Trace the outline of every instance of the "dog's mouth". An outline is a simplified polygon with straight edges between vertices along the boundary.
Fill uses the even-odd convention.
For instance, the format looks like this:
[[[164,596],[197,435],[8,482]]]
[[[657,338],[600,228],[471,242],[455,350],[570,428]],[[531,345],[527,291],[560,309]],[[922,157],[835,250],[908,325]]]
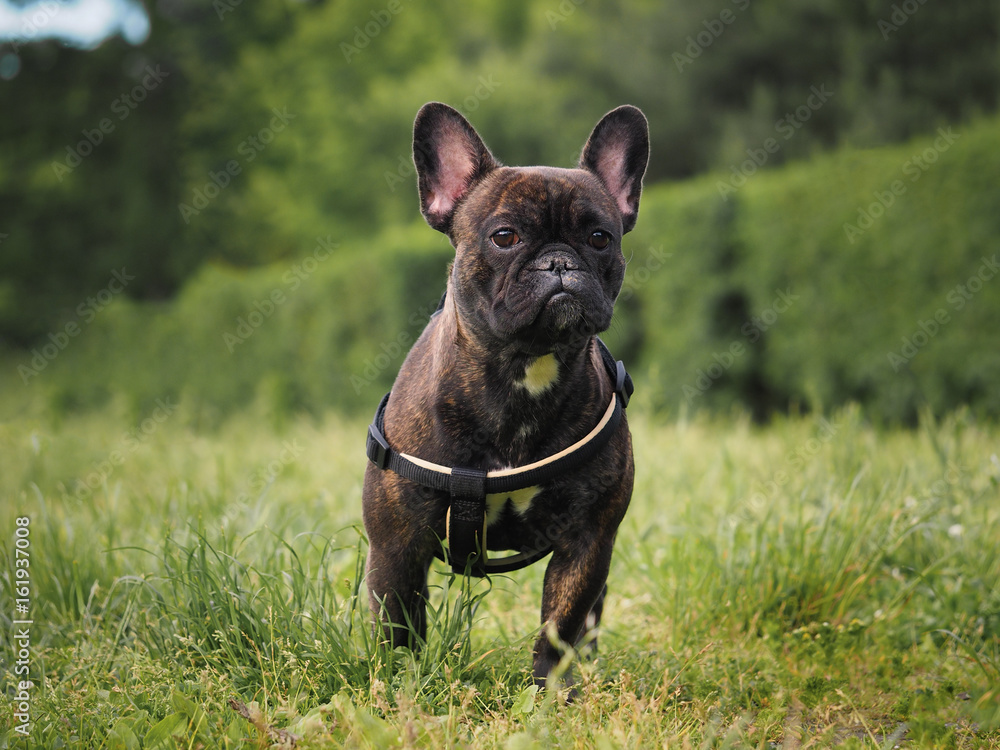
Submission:
[[[556,274],[532,273],[511,286],[509,295],[499,295],[495,298],[491,326],[501,339],[515,341],[526,351],[544,354],[560,347],[573,346],[604,330],[610,321],[606,301],[585,275],[576,273]]]
[[[561,289],[552,295],[541,308],[537,321],[542,328],[556,332],[562,332],[570,329],[574,329],[584,316],[584,308],[577,297],[573,294]]]
[[[556,346],[572,345],[595,333],[587,307],[580,296],[564,289],[557,289],[539,306],[537,315],[524,333],[525,337],[530,340],[533,346],[545,351],[550,351]]]

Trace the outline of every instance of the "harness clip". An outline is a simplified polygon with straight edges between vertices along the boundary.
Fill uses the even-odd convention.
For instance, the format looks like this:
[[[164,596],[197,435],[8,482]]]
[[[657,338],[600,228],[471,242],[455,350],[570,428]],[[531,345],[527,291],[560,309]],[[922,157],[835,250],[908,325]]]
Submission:
[[[385,438],[375,425],[373,424],[369,426],[367,443],[366,444],[366,451],[368,459],[381,470],[385,470],[389,462],[390,450],[391,450]]]
[[[634,387],[632,384],[631,379],[626,370],[624,363],[620,359],[616,363],[616,384],[615,389],[622,401],[622,408],[627,408]]]

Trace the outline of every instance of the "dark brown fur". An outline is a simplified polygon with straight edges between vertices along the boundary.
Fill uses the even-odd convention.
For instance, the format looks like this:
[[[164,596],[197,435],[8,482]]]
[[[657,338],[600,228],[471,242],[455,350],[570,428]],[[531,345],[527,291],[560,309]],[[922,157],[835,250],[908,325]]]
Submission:
[[[498,165],[467,122],[454,110],[434,103],[421,110],[415,126],[415,150],[423,212],[433,226],[448,233],[457,251],[443,311],[433,318],[405,360],[392,391],[385,417],[385,435],[392,448],[438,464],[490,470],[527,464],[558,452],[584,437],[600,419],[614,395],[593,336],[606,328],[625,273],[620,238],[634,224],[648,144],[644,118],[633,108],[616,109],[595,129],[578,169],[509,168]],[[553,623],[560,640],[573,645],[600,620],[615,534],[628,506],[633,482],[632,441],[624,417],[612,439],[586,467],[545,484],[521,516],[508,504],[487,532],[490,550],[527,550],[550,542],[553,551],[546,570],[541,617],[543,625]],[[427,569],[444,536],[448,494],[431,490],[369,464],[364,481],[364,520],[370,542],[366,577],[375,619],[392,645],[415,644],[407,620],[421,640],[424,636]],[[558,362],[558,378],[543,393],[533,395],[523,384],[526,370],[538,357],[552,353]],[[540,685],[561,657],[543,629],[534,647],[533,675]],[[518,247],[506,253],[489,244],[496,227],[516,225],[524,236]],[[613,246],[599,251],[587,244],[595,227],[609,228]],[[623,164],[616,174],[599,164]]]

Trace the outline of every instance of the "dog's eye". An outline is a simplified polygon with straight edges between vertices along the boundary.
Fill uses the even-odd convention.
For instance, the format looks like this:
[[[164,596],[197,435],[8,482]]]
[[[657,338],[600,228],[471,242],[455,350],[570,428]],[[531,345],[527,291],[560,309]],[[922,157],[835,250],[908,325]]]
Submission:
[[[496,247],[504,249],[512,247],[520,241],[518,234],[512,229],[505,228],[497,231],[490,237],[491,241]]]
[[[598,230],[590,234],[589,243],[594,249],[603,250],[610,244],[610,235],[604,231]]]

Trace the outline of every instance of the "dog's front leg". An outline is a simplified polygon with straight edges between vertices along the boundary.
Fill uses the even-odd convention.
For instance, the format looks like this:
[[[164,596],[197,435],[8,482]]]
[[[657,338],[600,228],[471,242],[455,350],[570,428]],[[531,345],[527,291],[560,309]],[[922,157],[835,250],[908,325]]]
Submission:
[[[400,480],[387,480],[369,466],[371,476],[367,477],[363,507],[365,524],[369,538],[369,548],[366,563],[366,581],[375,633],[393,648],[400,646],[418,647],[426,638],[426,618],[427,578],[436,540],[425,517],[409,510],[407,506],[418,506],[434,498],[424,498],[423,491],[406,487]]]
[[[416,649],[426,638],[426,601],[428,592],[426,584],[429,561],[399,549],[383,549],[372,545],[369,550],[366,565],[366,574],[370,606],[376,636],[380,636],[392,648],[403,645]]]
[[[542,630],[535,644],[533,655],[533,675],[535,683],[541,687],[546,686],[550,674],[561,659],[560,647],[550,639],[549,629],[554,626],[559,641],[576,647],[584,633],[592,613],[599,617],[598,611],[603,608],[603,600],[612,554],[613,534],[610,539],[591,544],[586,551],[576,551],[572,554],[556,550],[546,570],[542,604]]]

